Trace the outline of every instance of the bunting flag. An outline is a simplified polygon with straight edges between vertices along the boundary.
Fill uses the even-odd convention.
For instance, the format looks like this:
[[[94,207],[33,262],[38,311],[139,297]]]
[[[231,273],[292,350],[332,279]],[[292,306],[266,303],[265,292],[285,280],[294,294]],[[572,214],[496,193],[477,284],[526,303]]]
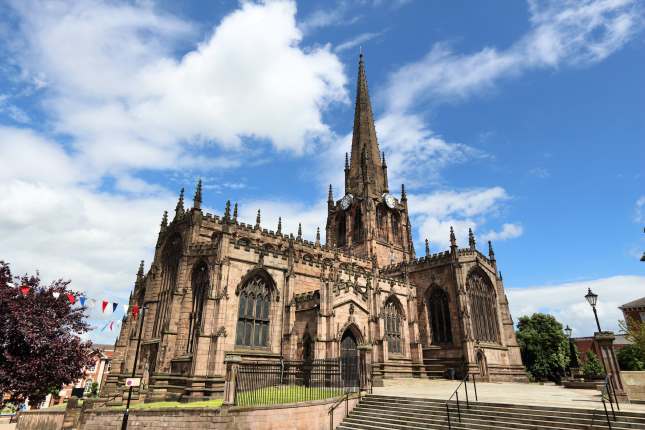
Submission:
[[[81,306],[85,306],[86,298],[86,297],[81,295],[79,298],[79,301]]]
[[[14,286],[15,288],[15,284],[11,283],[13,282],[6,282],[6,285],[13,288]]]
[[[71,293],[67,293],[66,295],[70,303],[70,304],[74,304],[75,302],[75,296]]]
[[[122,305],[124,310],[124,315],[127,315],[129,306],[128,304],[124,304]]]
[[[107,300],[103,300],[102,303],[102,310],[104,314],[106,309],[106,308],[109,303]]]
[[[58,299],[61,293],[57,291],[54,291],[52,294],[55,299]]]
[[[25,285],[23,285],[20,289],[20,290],[23,295],[23,296],[27,296],[29,294],[30,288],[29,286]]]
[[[95,299],[90,299],[88,302],[88,307],[89,309],[93,309],[96,305],[96,303],[97,303]]]
[[[116,311],[118,308],[118,304],[117,302],[113,302],[112,305],[112,313],[116,312]]]
[[[110,321],[109,326],[110,331],[113,331],[114,321]]]
[[[136,303],[132,308],[132,314],[134,318],[137,318],[139,311],[139,307]]]

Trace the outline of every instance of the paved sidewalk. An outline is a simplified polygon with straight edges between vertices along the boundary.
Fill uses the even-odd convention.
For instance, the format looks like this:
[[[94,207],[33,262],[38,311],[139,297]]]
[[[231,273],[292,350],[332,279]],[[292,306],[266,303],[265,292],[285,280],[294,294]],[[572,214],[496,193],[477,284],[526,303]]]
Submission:
[[[491,383],[483,383],[477,382],[478,399],[482,402],[533,405],[543,405],[559,407],[594,409],[603,408],[600,399],[600,392],[596,390],[569,389],[551,384]],[[460,381],[440,380],[429,380],[405,378],[398,379],[386,379],[383,387],[374,387],[373,392],[376,394],[396,396],[421,397],[446,400],[458,386]],[[645,413],[645,404],[621,404],[621,410]],[[468,384],[470,399],[474,398],[472,383]],[[465,395],[463,385],[459,394],[460,400],[465,399]]]

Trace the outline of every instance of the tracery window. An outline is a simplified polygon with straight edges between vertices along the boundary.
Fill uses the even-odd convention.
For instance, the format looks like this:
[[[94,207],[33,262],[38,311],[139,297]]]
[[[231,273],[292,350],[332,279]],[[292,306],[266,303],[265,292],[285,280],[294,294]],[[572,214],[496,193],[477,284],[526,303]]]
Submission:
[[[388,344],[388,349],[390,353],[402,353],[401,330],[401,315],[397,306],[394,300],[389,300],[386,304],[384,310],[385,330],[385,334]]]
[[[353,225],[352,234],[353,232],[352,241],[355,243],[361,242],[363,238],[363,227],[362,214],[360,208],[357,208],[354,214]]]
[[[173,292],[176,284],[182,245],[182,240],[180,234],[176,234],[167,239],[162,254],[162,275],[160,291],[157,310],[153,327],[153,333],[155,337],[159,336],[162,330],[167,324],[170,314],[169,310]]]
[[[337,229],[337,246],[344,246],[346,243],[346,217],[344,213],[341,213],[338,218]]]
[[[192,301],[192,308],[190,316],[189,329],[189,335],[188,339],[187,352],[192,352],[194,348],[196,338],[199,334],[202,323],[203,310],[205,298],[208,293],[210,282],[209,271],[205,262],[200,262],[193,270],[191,279]]]
[[[400,222],[400,217],[398,213],[393,212],[391,217],[392,231],[392,242],[394,243],[398,243],[401,241]]]
[[[377,228],[378,238],[382,240],[387,240],[387,210],[383,204],[378,205],[376,210]]]
[[[257,347],[264,347],[268,346],[269,336],[269,318],[270,302],[271,298],[270,293],[270,288],[262,276],[256,276],[249,281],[240,289],[239,298],[238,319],[236,337],[236,345],[240,346]]]
[[[428,298],[428,311],[432,333],[432,344],[443,344],[452,342],[451,324],[450,319],[449,301],[447,293],[442,289],[436,286],[432,288]]]
[[[488,277],[480,271],[474,271],[469,274],[467,281],[468,294],[470,303],[470,312],[473,329],[473,335],[475,340],[491,342],[499,342],[499,331],[497,315],[496,296],[494,289]]]

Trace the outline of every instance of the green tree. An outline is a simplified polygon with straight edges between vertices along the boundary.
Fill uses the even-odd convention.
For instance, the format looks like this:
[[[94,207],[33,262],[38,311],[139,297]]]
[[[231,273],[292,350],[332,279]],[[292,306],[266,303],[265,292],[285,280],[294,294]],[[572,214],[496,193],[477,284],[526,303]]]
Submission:
[[[595,353],[591,351],[587,351],[586,355],[586,359],[583,364],[581,370],[586,380],[587,379],[596,379],[604,377],[605,373],[602,365],[600,361]]]
[[[532,315],[519,317],[517,338],[521,348],[522,358],[527,370],[535,380],[550,380],[559,382],[565,373],[566,367],[569,362],[569,342],[563,331],[562,325],[551,315],[540,313],[536,313]]]
[[[621,370],[628,371],[641,371],[645,370],[645,353],[639,349],[636,345],[632,344],[633,345],[628,345],[622,348],[617,352],[617,356],[620,367]]]

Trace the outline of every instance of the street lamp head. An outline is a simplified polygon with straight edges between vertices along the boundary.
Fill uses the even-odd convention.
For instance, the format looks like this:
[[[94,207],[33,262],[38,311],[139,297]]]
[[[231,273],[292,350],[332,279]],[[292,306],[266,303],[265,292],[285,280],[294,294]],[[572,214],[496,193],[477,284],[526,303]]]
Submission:
[[[595,307],[597,303],[597,301],[598,295],[593,293],[589,287],[588,292],[585,297],[589,304],[593,307]]]
[[[572,329],[567,325],[565,329],[564,328],[565,335],[569,338],[571,338],[572,334]]]

